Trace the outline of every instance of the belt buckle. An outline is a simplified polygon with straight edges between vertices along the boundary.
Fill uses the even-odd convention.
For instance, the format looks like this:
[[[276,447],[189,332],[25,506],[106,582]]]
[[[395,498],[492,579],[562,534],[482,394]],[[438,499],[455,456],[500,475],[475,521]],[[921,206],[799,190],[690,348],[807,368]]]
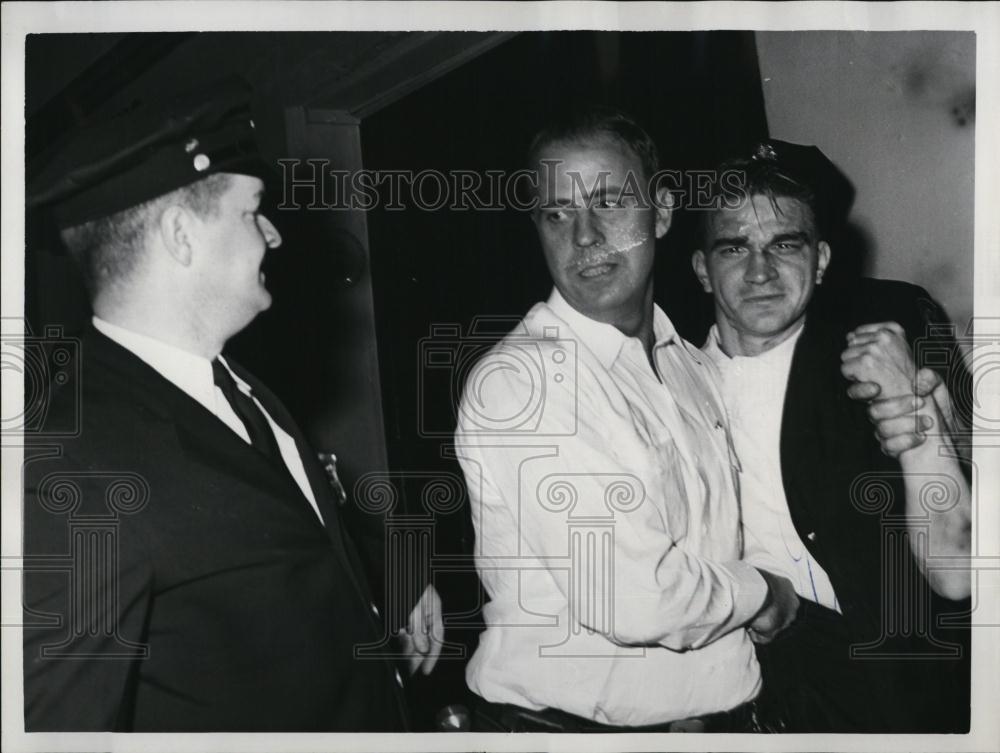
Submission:
[[[684,733],[705,733],[707,724],[704,719],[695,717],[673,721],[669,723],[668,728],[671,733],[677,732]]]

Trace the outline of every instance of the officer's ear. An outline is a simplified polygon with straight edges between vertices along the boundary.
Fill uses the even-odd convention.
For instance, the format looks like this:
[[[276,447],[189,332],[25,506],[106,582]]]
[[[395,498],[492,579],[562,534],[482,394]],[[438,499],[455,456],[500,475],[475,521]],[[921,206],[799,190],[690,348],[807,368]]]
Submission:
[[[697,278],[701,284],[705,293],[713,293],[709,275],[707,269],[707,262],[705,254],[701,249],[696,249],[692,256],[692,266]]]
[[[184,266],[189,266],[192,260],[195,229],[193,216],[189,209],[180,205],[174,204],[169,206],[161,212],[156,228],[161,244],[174,260]]]
[[[673,195],[667,187],[661,187],[656,191],[654,204],[656,211],[656,221],[655,230],[656,238],[660,238],[664,236],[670,228],[672,221],[672,214],[674,206],[674,199]]]

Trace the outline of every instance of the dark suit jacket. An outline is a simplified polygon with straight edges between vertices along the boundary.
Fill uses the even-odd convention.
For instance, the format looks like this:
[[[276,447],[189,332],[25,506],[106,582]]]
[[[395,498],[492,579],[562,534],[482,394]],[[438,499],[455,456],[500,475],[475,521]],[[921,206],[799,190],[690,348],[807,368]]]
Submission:
[[[56,388],[49,410],[49,424],[63,426],[77,420],[81,431],[70,438],[29,440],[25,468],[25,717],[27,730],[207,731],[355,731],[403,729],[405,716],[395,668],[386,658],[355,659],[356,646],[379,643],[383,636],[355,550],[342,528],[328,484],[298,428],[279,401],[249,374],[240,373],[270,414],[296,440],[327,527],[323,527],[293,480],[270,465],[219,420],[135,356],[92,329],[80,341],[82,393]]]
[[[879,668],[875,676],[889,683],[877,692],[887,727],[917,731],[954,731],[968,726],[968,630],[944,629],[933,623],[946,612],[962,613],[969,606],[934,597],[917,569],[902,534],[906,525],[896,517],[903,513],[905,500],[898,462],[882,455],[864,404],[851,400],[846,393],[848,382],[840,373],[840,355],[846,346],[846,334],[860,324],[892,320],[902,325],[915,351],[935,353],[934,361],[940,368],[959,407],[971,405],[966,394],[970,383],[953,337],[942,330],[948,319],[924,289],[896,281],[860,280],[848,289],[819,289],[810,306],[804,331],[793,356],[784,408],[781,436],[781,463],[785,490],[794,525],[806,546],[829,575],[856,645],[868,644],[866,665]],[[949,655],[957,644],[965,653],[961,659]]]

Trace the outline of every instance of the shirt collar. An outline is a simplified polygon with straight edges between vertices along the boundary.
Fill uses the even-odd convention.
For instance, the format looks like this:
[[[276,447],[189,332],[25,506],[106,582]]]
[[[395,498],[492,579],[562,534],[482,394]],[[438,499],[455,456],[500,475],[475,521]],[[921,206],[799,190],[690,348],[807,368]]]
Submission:
[[[791,361],[797,341],[801,336],[805,326],[800,325],[797,331],[776,346],[756,356],[728,356],[721,347],[721,341],[717,325],[713,324],[710,329],[707,340],[703,348],[704,352],[710,356],[714,361],[721,364],[731,361],[735,362],[753,358],[755,363],[770,365],[777,365]]]
[[[552,312],[569,325],[572,330],[589,350],[595,354],[603,366],[608,369],[614,364],[626,342],[635,338],[631,338],[612,325],[594,320],[574,309],[565,299],[555,286],[547,302]],[[653,311],[654,348],[674,342],[678,339],[674,326],[660,307],[654,304]]]
[[[116,325],[94,316],[92,320],[95,328],[103,334],[131,352],[145,362],[177,387],[214,413],[215,387],[211,364],[210,360],[150,337]]]

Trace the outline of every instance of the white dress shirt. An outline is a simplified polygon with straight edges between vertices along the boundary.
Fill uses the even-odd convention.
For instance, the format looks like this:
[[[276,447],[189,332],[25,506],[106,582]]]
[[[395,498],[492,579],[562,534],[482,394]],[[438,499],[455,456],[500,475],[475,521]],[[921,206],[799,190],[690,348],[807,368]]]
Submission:
[[[785,576],[792,582],[798,595],[840,612],[834,589],[828,575],[811,555],[794,527],[785,494],[781,470],[780,437],[786,390],[793,354],[802,329],[773,348],[755,357],[727,356],[721,349],[717,328],[713,325],[703,350],[718,366],[735,445],[742,469],[740,481],[746,560],[757,567]]]
[[[222,421],[247,444],[251,443],[247,430],[223,393],[215,384],[210,360],[158,340],[115,325],[94,316],[92,321],[97,330],[131,352]],[[233,377],[238,388],[253,400],[268,421],[290,474],[318,516],[322,518],[294,439],[278,425],[251,392],[251,388],[232,371],[223,357],[219,356],[220,361]]]
[[[476,563],[490,599],[482,611],[487,627],[465,673],[470,688],[486,699],[534,709],[553,707],[612,726],[655,724],[730,709],[752,699],[760,689],[760,675],[754,649],[743,627],[760,609],[767,593],[761,574],[742,560],[735,463],[721,400],[708,359],[678,336],[664,313],[656,307],[654,357],[662,382],[655,375],[639,340],[578,313],[554,290],[548,302],[535,305],[520,325],[473,368],[466,383],[456,435],[456,450],[468,484],[476,533]]]

